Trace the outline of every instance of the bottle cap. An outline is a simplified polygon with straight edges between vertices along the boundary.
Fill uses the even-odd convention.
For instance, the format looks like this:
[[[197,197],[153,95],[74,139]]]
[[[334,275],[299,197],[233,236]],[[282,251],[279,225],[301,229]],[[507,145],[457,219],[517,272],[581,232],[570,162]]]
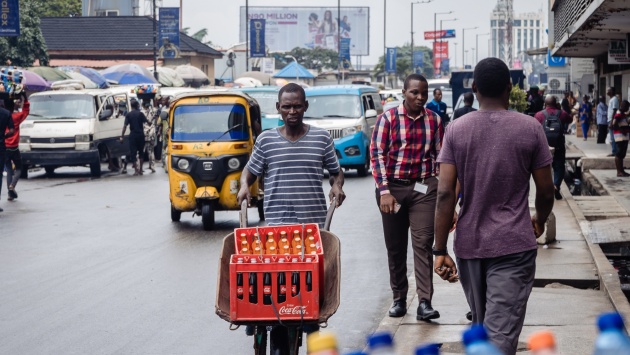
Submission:
[[[298,259],[297,258],[293,258],[292,261],[293,262],[298,262]]]
[[[439,355],[440,347],[438,344],[427,344],[416,348],[415,353],[415,355]]]
[[[310,258],[306,258],[306,262],[310,262],[313,260]]]
[[[384,346],[389,346],[390,348],[393,344],[393,339],[390,333],[388,332],[382,332],[378,333],[375,333],[372,335],[368,337],[368,345],[370,349],[373,349]]]
[[[598,326],[601,331],[612,329],[624,329],[624,324],[623,319],[619,313],[613,312],[611,313],[605,313],[599,316],[598,321]]]
[[[242,237],[246,237],[246,233],[241,233],[240,236]]]
[[[280,263],[284,263],[285,261],[285,259],[283,258],[279,258],[278,261]]]
[[[252,258],[251,261],[251,263],[257,263],[257,259],[256,258]]]
[[[320,351],[337,349],[337,341],[335,335],[331,333],[325,332],[314,332],[307,337],[307,344],[308,352],[311,353],[319,352]]]
[[[264,261],[266,263],[270,263],[270,258],[265,258]]]
[[[537,351],[547,349],[555,349],[556,345],[554,336],[551,331],[543,330],[545,331],[539,331],[534,333],[529,337],[528,342],[528,349],[531,351]]]
[[[237,261],[239,263],[243,263],[243,258],[238,258]]]
[[[487,333],[483,325],[473,325],[472,327],[463,333],[463,342],[465,346],[467,346],[475,342],[482,340],[488,340]]]

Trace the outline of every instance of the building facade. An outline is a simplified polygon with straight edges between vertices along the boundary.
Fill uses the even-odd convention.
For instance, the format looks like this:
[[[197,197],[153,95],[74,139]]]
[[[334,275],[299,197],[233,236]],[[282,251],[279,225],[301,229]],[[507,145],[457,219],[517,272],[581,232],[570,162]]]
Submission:
[[[82,0],[82,16],[139,16],[139,6],[140,0]]]
[[[544,12],[541,10],[538,12],[514,14],[512,26],[512,58],[517,59],[521,57],[525,51],[546,46],[546,24],[544,20]],[[491,48],[491,55],[506,60],[504,44],[504,38],[508,29],[506,21],[507,16],[506,14],[505,1],[499,1],[491,15],[490,24],[491,30],[490,34]]]

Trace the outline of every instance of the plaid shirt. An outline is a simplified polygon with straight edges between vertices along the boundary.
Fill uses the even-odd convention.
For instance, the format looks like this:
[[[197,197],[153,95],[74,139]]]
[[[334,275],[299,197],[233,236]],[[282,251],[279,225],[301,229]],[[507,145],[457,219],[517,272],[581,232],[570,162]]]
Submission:
[[[389,194],[388,179],[403,179],[418,180],[437,175],[439,170],[436,160],[438,156],[444,134],[444,130],[441,119],[436,113],[424,109],[420,116],[413,118],[408,115],[403,104],[384,113],[377,119],[371,142],[371,163],[373,175],[381,195]]]

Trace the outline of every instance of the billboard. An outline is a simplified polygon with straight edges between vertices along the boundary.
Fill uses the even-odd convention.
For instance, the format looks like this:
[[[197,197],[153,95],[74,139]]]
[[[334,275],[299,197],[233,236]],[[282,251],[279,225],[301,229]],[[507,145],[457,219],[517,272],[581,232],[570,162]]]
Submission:
[[[349,44],[350,55],[369,55],[369,7],[341,7],[340,16],[338,16],[337,7],[255,7],[249,6],[249,20],[265,19],[266,23],[265,28],[265,44],[270,52],[287,52],[297,47],[306,48],[326,48],[337,51],[340,43]],[[245,17],[246,11],[245,6],[240,6],[240,42],[246,42],[246,22]],[[338,30],[343,41],[339,41]]]
[[[180,57],[180,53],[179,46],[180,48],[179,17],[179,8],[159,8],[159,32],[158,30],[159,37],[159,58],[176,58]]]
[[[608,59],[608,64],[626,64],[630,63],[630,59],[628,56],[628,51],[627,44],[625,40],[612,40],[609,42]]]
[[[385,67],[385,71],[388,73],[395,73],[396,71],[397,48],[393,47],[395,48],[387,48],[387,53]]]
[[[456,34],[455,29],[448,29],[450,30],[432,31],[428,31],[424,32],[424,39],[426,40],[439,39],[456,38]]]
[[[19,8],[19,4],[18,0],[2,0],[1,3],[1,16],[2,20],[0,22],[0,36],[20,36],[20,25]]]
[[[442,60],[447,59],[449,58],[448,49],[448,42],[434,42],[433,46],[434,56],[434,62],[433,60],[435,73],[440,73],[440,65],[442,64]]]
[[[265,36],[265,19],[251,19],[250,22],[250,57],[254,58],[259,57],[266,57]]]

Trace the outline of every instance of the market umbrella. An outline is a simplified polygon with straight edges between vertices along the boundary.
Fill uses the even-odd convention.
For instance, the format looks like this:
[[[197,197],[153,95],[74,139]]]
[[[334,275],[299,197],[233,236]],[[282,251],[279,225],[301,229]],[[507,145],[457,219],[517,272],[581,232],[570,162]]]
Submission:
[[[58,69],[44,66],[40,66],[36,67],[32,67],[27,70],[34,72],[50,83],[57,81],[64,80],[68,80],[72,78],[64,72]]]
[[[268,74],[258,71],[247,71],[238,76],[238,78],[251,78],[259,80],[263,85],[273,85],[274,81],[272,75]]]
[[[27,91],[44,91],[50,88],[50,84],[40,76],[32,71],[26,70],[22,70],[23,74],[23,84]]]
[[[150,72],[145,68],[137,64],[129,63],[125,64],[115,65],[103,70],[100,72],[106,79],[115,81],[122,85],[151,84],[156,84],[158,83]]]
[[[80,81],[86,89],[95,89],[99,88],[99,85],[84,75],[78,72],[71,71],[66,73],[73,79]]]
[[[194,67],[190,65],[180,65],[175,68],[175,70],[185,82],[188,85],[195,87],[199,87],[205,85],[209,85],[210,81],[206,74],[198,68]]]
[[[168,87],[182,87],[186,85],[186,83],[174,69],[166,67],[157,67],[158,76],[158,80],[161,85]],[[153,74],[153,67],[149,67],[148,70]]]
[[[82,67],[78,66],[66,66],[62,67],[59,67],[59,69],[67,73],[70,72],[77,72],[86,77],[93,82],[97,84],[98,88],[104,89],[109,87],[108,80],[104,77],[97,71],[91,68]]]
[[[243,87],[262,87],[263,83],[259,80],[254,78],[248,77],[241,77],[237,79],[233,82],[239,84]]]

